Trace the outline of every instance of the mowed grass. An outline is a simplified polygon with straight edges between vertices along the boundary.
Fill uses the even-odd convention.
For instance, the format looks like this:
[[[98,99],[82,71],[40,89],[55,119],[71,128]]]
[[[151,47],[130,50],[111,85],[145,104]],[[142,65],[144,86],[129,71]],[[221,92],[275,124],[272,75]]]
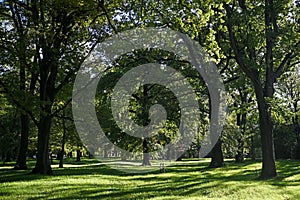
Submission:
[[[130,174],[112,169],[104,165],[95,165],[96,161],[87,159],[79,163],[74,162],[69,160],[65,168],[61,169],[57,168],[53,169],[54,175],[49,176],[35,175],[29,175],[30,170],[20,171],[12,170],[10,165],[0,167],[0,199],[157,199],[240,199],[300,199],[300,161],[277,161],[278,175],[276,178],[269,180],[257,180],[261,166],[261,162],[247,161],[241,164],[237,164],[232,161],[226,161],[226,167],[222,168],[214,169],[207,168],[209,160],[205,159],[201,160],[183,161],[167,167],[166,173],[154,172],[143,174]]]

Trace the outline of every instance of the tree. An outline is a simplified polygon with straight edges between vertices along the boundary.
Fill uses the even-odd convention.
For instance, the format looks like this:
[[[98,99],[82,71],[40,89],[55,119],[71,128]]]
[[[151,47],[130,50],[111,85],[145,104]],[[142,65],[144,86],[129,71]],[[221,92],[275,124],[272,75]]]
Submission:
[[[20,126],[17,114],[16,109],[12,107],[9,102],[5,97],[4,95],[0,93],[0,146],[0,151],[3,163],[11,161],[16,157],[16,153],[18,140],[19,126]]]
[[[274,84],[284,71],[289,67],[288,63],[293,61],[298,56],[299,48],[299,37],[298,33],[294,33],[293,29],[298,28],[295,19],[289,19],[290,13],[297,15],[298,11],[292,1],[287,1],[273,2],[273,0],[265,0],[264,4],[256,2],[234,1],[224,4],[226,11],[225,23],[228,30],[228,38],[236,60],[239,66],[250,80],[253,85],[255,91],[259,114],[259,120],[262,148],[262,156],[263,160],[262,165],[261,178],[271,178],[276,176],[276,172],[273,137],[273,124],[271,114],[271,107],[269,102],[274,96]],[[287,41],[285,33],[289,32],[289,39]]]
[[[300,132],[299,125],[300,124],[299,119],[300,87],[299,77],[300,78],[298,61],[294,66],[291,66],[292,70],[287,72],[282,75],[276,84],[276,88],[278,92],[275,96],[274,100],[271,103],[274,108],[272,113],[274,118],[275,130],[275,142],[276,158],[293,158],[300,159],[300,141],[299,136]]]
[[[34,86],[33,90],[38,98],[37,106],[39,110],[35,111],[30,107],[29,109],[15,101],[13,101],[27,113],[38,127],[38,151],[36,164],[33,173],[49,174],[53,173],[49,161],[49,139],[52,119],[65,105],[56,110],[52,110],[56,97],[66,85],[72,82],[80,65],[99,37],[93,34],[101,32],[100,38],[106,34],[103,30],[109,26],[104,23],[107,19],[106,12],[102,1],[98,3],[91,1],[80,2],[74,1],[60,1],[54,0],[52,1],[5,1],[1,3],[2,7],[1,14],[12,28],[6,30],[8,34],[14,36],[4,41],[4,47],[8,53],[14,49],[6,48],[8,44],[12,44],[18,47],[20,54],[13,54],[18,58],[13,60],[10,68],[18,66],[20,71],[20,91],[24,90],[24,79],[38,79],[38,85]],[[92,25],[98,23],[101,27],[94,31]],[[25,50],[30,50],[31,54],[25,54]],[[21,65],[16,65],[20,59]],[[29,123],[25,119],[24,125]]]
[[[178,100],[170,90],[162,86],[155,84],[147,84],[140,87],[132,96],[130,103],[130,111],[132,120],[137,124],[141,126],[146,126],[150,121],[149,114],[150,116],[149,110],[152,105],[159,104],[163,106],[167,112],[167,120],[163,129],[155,136],[148,138],[136,138],[124,133],[115,123],[111,112],[109,112],[112,92],[117,81],[128,71],[132,68],[147,63],[158,63],[169,66],[181,71],[187,77],[191,79],[191,84],[197,88],[197,92],[199,96],[202,94],[200,90],[204,88],[203,79],[197,79],[198,75],[195,69],[189,69],[187,62],[179,60],[176,56],[169,52],[155,49],[145,49],[129,53],[128,55],[124,55],[114,63],[114,67],[108,70],[101,79],[98,84],[98,89],[96,97],[97,101],[96,106],[98,113],[98,119],[105,133],[112,143],[121,148],[131,152],[143,153],[143,158],[142,165],[150,165],[150,152],[173,142],[177,139],[176,132],[178,131],[180,114]],[[202,101],[198,100],[202,110]],[[123,108],[119,111],[122,112]]]

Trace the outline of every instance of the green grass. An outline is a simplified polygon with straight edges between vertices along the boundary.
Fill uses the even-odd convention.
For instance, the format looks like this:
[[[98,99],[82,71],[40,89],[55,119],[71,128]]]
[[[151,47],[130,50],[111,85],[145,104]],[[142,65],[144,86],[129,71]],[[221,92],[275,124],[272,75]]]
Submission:
[[[10,165],[4,166],[0,166],[0,199],[157,199],[231,199],[300,199],[300,161],[277,161],[278,175],[276,178],[269,180],[257,180],[261,166],[260,162],[247,161],[241,164],[236,164],[231,161],[226,161],[226,167],[217,169],[206,168],[209,160],[179,162],[172,166],[168,166],[166,173],[153,172],[145,174],[129,174],[115,170],[103,165],[94,165],[96,160],[85,160],[79,163],[75,162],[71,160],[67,160],[66,168],[61,169],[57,168],[53,169],[54,175],[50,176],[34,175],[29,175],[30,170],[24,171],[20,171],[12,170]],[[30,163],[31,168],[33,163]]]

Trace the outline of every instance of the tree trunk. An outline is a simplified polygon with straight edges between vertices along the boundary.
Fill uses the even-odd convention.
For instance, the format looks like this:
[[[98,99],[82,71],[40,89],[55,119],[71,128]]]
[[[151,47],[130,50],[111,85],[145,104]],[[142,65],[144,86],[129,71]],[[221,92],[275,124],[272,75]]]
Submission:
[[[63,135],[61,149],[59,157],[59,168],[63,168],[63,162],[65,150],[66,134],[67,130],[66,129],[65,119],[61,119],[63,120]]]
[[[235,156],[235,162],[240,163],[244,161],[244,142],[240,139],[238,139],[238,147],[237,154]]]
[[[254,140],[254,136],[251,136],[251,137],[250,152],[249,152],[251,160],[255,160],[256,159],[255,150]]]
[[[143,160],[142,165],[145,166],[149,166],[151,165],[150,161],[150,157],[148,144],[147,139],[144,139],[143,142]]]
[[[295,158],[296,159],[300,159],[300,129],[299,118],[297,114],[297,113],[299,110],[297,105],[298,101],[296,101],[294,105],[294,109],[295,117],[293,118],[294,130],[296,138],[296,144],[294,152]]]
[[[219,138],[217,142],[211,151],[212,157],[209,167],[213,168],[222,167],[224,166],[224,161],[223,154],[221,146],[221,141]]]
[[[11,162],[11,151],[7,151],[5,157],[5,162]]]
[[[28,146],[29,128],[29,118],[28,114],[21,114],[20,121],[21,119],[21,133],[20,146],[18,155],[16,165],[14,168],[15,169],[19,169],[23,170],[27,169],[26,159],[27,157]]]
[[[275,156],[274,149],[273,128],[273,127],[270,108],[268,104],[265,99],[263,90],[258,85],[254,84],[256,96],[259,112],[259,122],[261,139],[262,149],[262,169],[260,177],[263,179],[271,178],[276,176]]]
[[[222,136],[220,136],[217,141],[215,145],[209,154],[211,154],[211,161],[209,167],[215,168],[219,167],[223,167],[224,165],[224,159],[222,149],[222,144],[220,138]],[[211,97],[212,96],[208,95],[209,99],[209,115],[210,123],[215,123],[212,120],[212,106]],[[210,135],[211,138],[213,139],[215,133],[213,132],[211,132]],[[211,131],[214,131],[216,129],[212,128]],[[210,127],[214,127],[214,125],[213,125]]]
[[[142,123],[144,127],[149,123],[149,117],[148,113],[150,106],[148,93],[149,89],[148,85],[143,85],[143,91],[142,106],[143,104],[142,111]],[[142,145],[143,151],[143,160],[142,165],[145,166],[149,166],[151,165],[150,160],[150,149],[149,145],[148,140],[149,139],[145,138],[144,137]]]
[[[264,72],[259,71],[258,68],[262,63],[252,66],[248,64],[253,62],[254,57],[253,57],[251,52],[248,52],[249,60],[246,56],[247,51],[240,51],[232,24],[228,21],[227,25],[231,46],[233,49],[237,62],[241,68],[251,80],[254,86],[259,112],[259,121],[260,131],[262,146],[262,153],[263,161],[262,165],[261,178],[267,179],[268,178],[272,178],[276,176],[275,155],[274,151],[273,128],[272,120],[271,115],[271,109],[267,102],[266,98],[272,99],[274,92],[274,84],[276,80],[281,74],[280,72],[286,63],[282,62],[275,72],[274,67],[273,48],[276,43],[276,38],[278,34],[278,30],[276,18],[277,17],[275,12],[273,0],[265,0],[264,12],[265,16],[265,40],[266,42],[265,63],[262,64],[266,67]],[[226,12],[230,19],[232,14],[232,10],[229,5],[225,5]],[[255,52],[255,49],[248,46],[249,49],[253,52]],[[262,73],[265,73],[265,76],[261,82],[262,78]]]
[[[40,119],[38,130],[38,145],[37,152],[38,150],[37,157],[37,161],[35,166],[33,170],[32,171],[33,174],[52,174],[52,170],[49,157],[49,140],[52,117],[48,114],[46,115],[42,115]]]
[[[237,138],[238,144],[238,148],[237,153],[235,157],[235,161],[238,163],[240,163],[244,161],[244,136],[246,132],[246,114],[245,112],[241,114],[239,112],[237,115],[237,124],[240,128],[241,132],[238,139]],[[242,95],[241,93],[241,99],[242,105],[247,103],[246,100],[247,94]]]
[[[80,162],[81,160],[81,151],[79,150],[77,150],[76,155],[76,162]]]
[[[104,155],[104,158],[108,158],[108,152],[107,147],[108,149],[107,145],[105,146],[104,147],[104,151],[103,149],[104,153],[103,151]]]
[[[88,153],[88,158],[91,159],[93,158],[93,156],[89,151]]]
[[[20,142],[20,146],[16,164],[14,168],[17,169],[27,169],[26,160],[28,148],[29,127],[29,117],[27,113],[26,112],[25,114],[23,110],[20,110],[21,132],[20,130],[21,137]],[[26,56],[26,47],[24,42],[24,38],[23,31],[21,30],[17,30],[19,31],[21,36],[19,40],[18,39],[19,46],[18,50],[20,62],[20,72],[19,76],[20,80],[20,86],[19,84],[20,91],[24,92],[25,94],[26,88],[26,61],[27,63]],[[21,97],[22,102],[26,102],[26,97],[22,96]],[[32,86],[32,81],[31,84]]]

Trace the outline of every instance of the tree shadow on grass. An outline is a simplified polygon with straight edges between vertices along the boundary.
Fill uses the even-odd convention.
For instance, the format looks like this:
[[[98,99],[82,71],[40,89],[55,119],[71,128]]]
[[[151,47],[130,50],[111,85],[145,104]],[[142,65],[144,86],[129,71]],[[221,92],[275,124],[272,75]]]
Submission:
[[[28,171],[0,169],[0,182],[25,181],[30,181],[38,179],[44,179],[56,177],[60,180],[70,177],[76,181],[76,178],[83,179],[88,176],[101,180],[93,183],[82,182],[75,183],[70,182],[56,183],[54,188],[41,194],[36,199],[47,197],[55,195],[49,199],[84,199],[88,198],[101,199],[126,199],[131,198],[138,199],[176,195],[174,196],[184,197],[192,195],[208,196],[208,197],[218,190],[222,190],[229,195],[240,190],[247,189],[248,185],[258,181],[262,184],[272,185],[278,188],[299,185],[299,176],[295,179],[290,179],[300,173],[299,161],[277,161],[278,173],[278,177],[270,180],[256,180],[259,175],[258,167],[260,164],[254,161],[248,161],[238,164],[231,162],[226,162],[226,167],[220,168],[208,168],[208,162],[182,163],[176,163],[175,165],[167,167],[167,173],[161,173],[157,171],[142,174],[131,174],[116,170],[104,165],[79,167],[73,168],[54,169],[54,176],[28,175]],[[227,191],[228,187],[232,188]],[[131,185],[123,185],[129,183]]]

